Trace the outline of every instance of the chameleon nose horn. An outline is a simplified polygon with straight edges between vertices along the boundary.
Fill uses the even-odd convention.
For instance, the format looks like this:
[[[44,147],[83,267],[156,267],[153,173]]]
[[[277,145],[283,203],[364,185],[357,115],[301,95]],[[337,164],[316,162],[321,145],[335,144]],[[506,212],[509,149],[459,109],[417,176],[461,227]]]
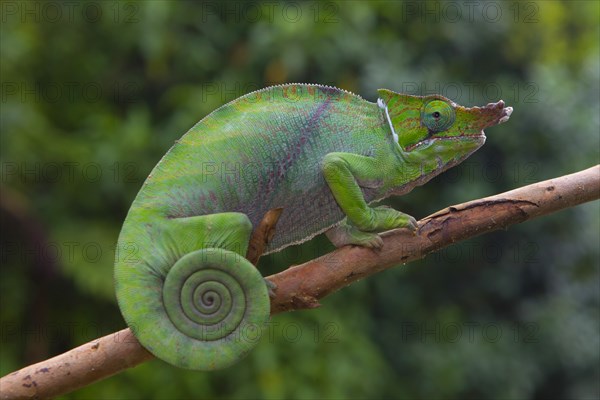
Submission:
[[[489,103],[481,109],[485,110],[485,113],[493,117],[488,120],[488,127],[506,122],[509,118],[513,111],[513,107],[505,107],[505,103],[502,99],[495,103]]]
[[[507,108],[503,108],[501,116],[499,120],[498,119],[498,124],[504,123],[504,122],[508,121],[513,111],[513,108],[511,107],[505,107]],[[497,104],[502,103],[502,107],[504,107],[504,103],[501,99]]]
[[[499,100],[498,102],[494,103],[488,103],[485,107],[485,108],[490,109],[500,109],[504,108],[505,104],[503,100]]]

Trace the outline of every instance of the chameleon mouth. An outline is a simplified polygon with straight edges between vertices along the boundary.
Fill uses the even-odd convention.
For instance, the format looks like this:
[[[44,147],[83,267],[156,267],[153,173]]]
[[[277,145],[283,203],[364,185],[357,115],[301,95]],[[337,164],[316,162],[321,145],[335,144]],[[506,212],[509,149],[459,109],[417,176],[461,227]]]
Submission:
[[[406,147],[405,151],[409,152],[413,150],[422,146],[428,146],[438,141],[457,141],[472,140],[478,142],[482,146],[486,138],[483,130],[476,134],[468,134],[452,136],[429,137],[416,143],[410,145]]]

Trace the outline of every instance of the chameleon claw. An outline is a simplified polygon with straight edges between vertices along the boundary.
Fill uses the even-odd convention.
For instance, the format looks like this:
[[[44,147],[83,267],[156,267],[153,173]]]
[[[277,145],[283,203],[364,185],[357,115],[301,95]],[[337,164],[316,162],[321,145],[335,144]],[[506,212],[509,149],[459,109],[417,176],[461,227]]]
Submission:
[[[415,235],[418,234],[419,228],[419,226],[416,219],[414,217],[410,216],[409,217],[407,228]]]
[[[276,284],[269,280],[265,278],[263,278],[268,290],[268,294],[270,299],[272,299],[276,297],[276,295],[275,291],[276,291],[278,287]]]
[[[382,249],[383,245],[383,239],[377,234],[373,235],[368,241],[366,241],[360,245],[362,246],[376,250]]]

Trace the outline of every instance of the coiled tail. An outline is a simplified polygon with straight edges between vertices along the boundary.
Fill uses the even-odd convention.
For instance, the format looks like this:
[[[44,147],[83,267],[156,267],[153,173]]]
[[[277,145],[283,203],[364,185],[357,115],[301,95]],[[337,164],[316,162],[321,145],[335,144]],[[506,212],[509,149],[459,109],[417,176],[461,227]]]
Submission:
[[[160,291],[152,291],[154,307],[160,309],[145,315],[137,310],[136,315],[129,315],[128,310],[134,310],[127,305],[136,300],[136,293],[128,293],[118,297],[122,312],[141,344],[158,358],[179,367],[198,370],[213,370],[228,367],[241,359],[258,344],[265,322],[269,319],[270,305],[267,287],[263,278],[254,265],[235,252],[218,248],[205,248],[187,254],[178,260],[167,273]],[[143,320],[144,329],[135,329],[137,322]]]

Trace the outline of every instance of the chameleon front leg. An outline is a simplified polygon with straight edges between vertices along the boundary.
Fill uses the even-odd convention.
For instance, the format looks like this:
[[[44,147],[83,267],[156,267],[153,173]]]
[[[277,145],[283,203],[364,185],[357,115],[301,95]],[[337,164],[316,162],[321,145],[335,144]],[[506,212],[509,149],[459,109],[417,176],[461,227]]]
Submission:
[[[377,232],[398,228],[407,228],[413,231],[417,229],[416,220],[411,216],[388,207],[380,207],[372,208],[367,205],[359,184],[370,187],[378,187],[384,185],[386,174],[385,168],[374,158],[348,153],[335,152],[327,154],[324,158],[322,164],[323,175],[335,199],[347,218],[342,224],[327,232],[328,238],[338,247],[348,244],[354,244],[367,247],[381,247],[382,241]]]

